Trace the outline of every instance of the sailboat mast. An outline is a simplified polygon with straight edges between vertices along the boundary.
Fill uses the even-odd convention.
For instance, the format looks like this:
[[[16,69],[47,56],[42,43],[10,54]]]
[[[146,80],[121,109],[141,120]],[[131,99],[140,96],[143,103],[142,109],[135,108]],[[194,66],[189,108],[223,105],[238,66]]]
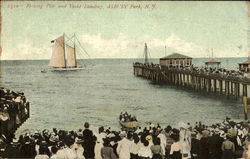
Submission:
[[[74,51],[75,63],[75,67],[77,67],[76,52],[75,41],[76,37],[74,32]]]
[[[211,49],[212,53],[212,60],[214,57],[214,53],[213,48]]]
[[[247,44],[248,48],[248,60],[250,60],[250,31],[248,28],[247,33],[247,40],[248,46]],[[250,1],[247,2],[248,8],[248,24],[250,27]]]
[[[165,46],[165,57],[166,55],[166,44]]]
[[[148,50],[146,42],[145,44],[144,52],[145,62],[143,63],[148,64]]]
[[[63,33],[63,48],[64,56],[65,66],[64,66],[66,69],[66,59],[65,46],[65,33]]]
[[[247,36],[248,50],[248,60],[250,60],[250,31],[248,28],[247,32]],[[249,3],[249,11],[248,22],[249,28],[250,26],[250,1]]]

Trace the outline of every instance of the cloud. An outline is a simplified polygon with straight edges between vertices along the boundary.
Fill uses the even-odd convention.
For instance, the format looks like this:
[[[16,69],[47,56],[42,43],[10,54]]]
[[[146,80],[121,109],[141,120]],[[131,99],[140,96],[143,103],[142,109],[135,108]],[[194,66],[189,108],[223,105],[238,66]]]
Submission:
[[[30,39],[25,39],[25,40],[15,46],[12,45],[14,44],[9,43],[1,45],[3,46],[3,49],[1,59],[5,60],[8,59],[18,60],[23,59],[48,59],[48,56],[50,59],[51,53],[51,48],[47,46],[49,45],[47,44],[35,44],[35,42]]]
[[[95,56],[98,57],[119,57],[120,53],[122,53],[129,49],[130,43],[130,39],[129,41],[128,37],[123,34],[119,34],[118,37],[111,39],[105,39],[101,37],[101,34],[96,34],[98,35],[85,35],[81,36],[81,42],[86,45],[86,44],[91,46],[92,48],[92,50],[97,51]]]
[[[178,52],[184,52],[186,53],[194,51],[203,51],[203,48],[200,47],[191,42],[186,42],[188,41],[183,40],[175,35],[176,34],[172,34],[171,36],[166,39],[165,38],[165,42],[168,48],[169,47],[174,49]]]
[[[207,48],[198,45],[192,42],[183,39],[174,34],[172,34],[164,39],[157,38],[147,35],[133,38],[121,33],[115,37],[109,38],[105,38],[100,34],[88,34],[79,36],[79,39],[85,50],[87,51],[91,58],[134,58],[143,57],[144,43],[146,42],[148,46],[150,53],[151,58],[157,58],[161,57],[165,55],[165,45],[167,48],[167,54],[174,52],[181,53],[193,57],[208,57],[208,53]],[[3,44],[2,59],[51,59],[51,45],[49,42],[43,43],[43,44],[31,39],[25,39],[25,40],[13,47],[14,44],[10,42]],[[240,51],[237,47],[233,48],[226,47],[228,48],[221,50],[214,48],[214,53],[215,57],[238,57],[247,56],[247,50],[243,47]],[[53,37],[49,38],[53,40]]]
[[[80,39],[81,39],[82,43],[89,45],[92,49],[96,51],[96,56],[100,55],[102,57],[120,57],[118,58],[126,57],[124,58],[131,57],[138,57],[138,54],[142,54],[145,41],[152,53],[151,56],[154,57],[159,57],[160,53],[153,54],[154,50],[158,49],[158,50],[163,48],[164,49],[166,45],[170,50],[177,52],[184,53],[190,53],[195,56],[200,55],[204,52],[202,48],[198,46],[193,43],[183,40],[174,34],[173,34],[165,39],[161,39],[155,38],[152,37],[147,35],[136,38],[130,38],[124,34],[120,33],[117,37],[109,39],[107,39],[103,38],[101,34],[93,35],[82,35]]]

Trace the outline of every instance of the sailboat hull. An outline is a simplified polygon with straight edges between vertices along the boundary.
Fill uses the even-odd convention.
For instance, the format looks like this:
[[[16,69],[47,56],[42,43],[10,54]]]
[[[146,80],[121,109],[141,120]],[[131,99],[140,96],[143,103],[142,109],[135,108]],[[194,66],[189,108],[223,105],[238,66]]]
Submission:
[[[53,71],[71,71],[82,70],[86,70],[89,68],[82,67],[79,67],[75,68],[54,68]]]

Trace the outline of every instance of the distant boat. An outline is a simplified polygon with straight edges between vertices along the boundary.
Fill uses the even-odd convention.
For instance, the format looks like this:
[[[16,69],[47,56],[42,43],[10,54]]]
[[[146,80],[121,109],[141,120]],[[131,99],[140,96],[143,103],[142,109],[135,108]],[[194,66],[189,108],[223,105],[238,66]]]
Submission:
[[[85,67],[79,67],[77,64],[76,51],[76,47],[75,43],[77,39],[78,40],[75,35],[73,37],[69,38],[64,34],[63,35],[51,41],[52,44],[53,42],[52,56],[49,63],[49,66],[53,68],[53,71],[64,71],[83,70],[87,68]],[[79,40],[78,43],[80,44]]]
[[[44,69],[45,70],[41,70],[41,73],[46,73],[48,72]]]

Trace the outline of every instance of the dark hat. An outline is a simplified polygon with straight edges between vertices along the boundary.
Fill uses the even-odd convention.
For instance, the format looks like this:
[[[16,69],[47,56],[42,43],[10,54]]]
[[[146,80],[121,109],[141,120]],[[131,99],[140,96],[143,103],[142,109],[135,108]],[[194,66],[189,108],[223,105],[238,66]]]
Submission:
[[[64,146],[65,144],[61,141],[57,144],[59,148]]]
[[[84,125],[85,128],[89,128],[89,123],[87,122],[85,122]]]

